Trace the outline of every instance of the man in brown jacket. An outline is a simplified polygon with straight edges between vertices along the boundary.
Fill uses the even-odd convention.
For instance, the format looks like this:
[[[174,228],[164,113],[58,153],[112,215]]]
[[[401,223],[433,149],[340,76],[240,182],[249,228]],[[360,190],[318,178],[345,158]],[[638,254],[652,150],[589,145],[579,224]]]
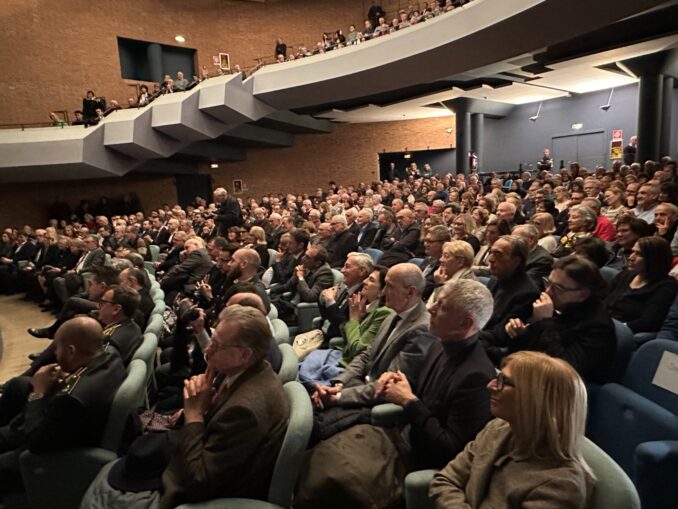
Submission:
[[[235,305],[225,309],[206,349],[207,373],[193,377],[184,384],[184,427],[169,434],[172,448],[170,463],[162,476],[163,492],[159,505],[160,509],[169,509],[184,503],[193,503],[223,497],[266,499],[274,465],[281,447],[289,416],[289,408],[280,380],[264,359],[270,345],[270,331],[264,316],[256,309]]]

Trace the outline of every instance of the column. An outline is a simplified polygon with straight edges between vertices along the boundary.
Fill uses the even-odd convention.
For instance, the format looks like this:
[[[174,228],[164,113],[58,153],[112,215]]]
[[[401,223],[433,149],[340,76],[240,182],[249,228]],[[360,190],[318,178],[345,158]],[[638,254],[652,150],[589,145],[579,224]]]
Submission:
[[[654,73],[649,73],[640,76],[638,104],[638,126],[637,130],[638,140],[637,161],[642,165],[647,159],[656,160],[659,158],[662,111],[662,103],[663,75]]]
[[[477,163],[479,172],[483,168],[484,138],[484,113],[473,113],[471,116],[471,145],[470,150],[477,154]]]
[[[675,78],[670,76],[664,76],[663,83],[663,95],[661,107],[661,130],[660,139],[659,158],[670,154],[671,142],[671,118],[674,83]]]
[[[161,84],[162,84],[164,75],[162,67],[162,50],[161,45],[154,43],[148,45],[147,50],[147,57],[152,80]]]
[[[467,111],[457,111],[455,114],[456,136],[456,170],[458,174],[462,172],[467,176],[469,173],[469,162],[468,153],[471,149],[471,142],[470,138],[471,132],[471,113]]]

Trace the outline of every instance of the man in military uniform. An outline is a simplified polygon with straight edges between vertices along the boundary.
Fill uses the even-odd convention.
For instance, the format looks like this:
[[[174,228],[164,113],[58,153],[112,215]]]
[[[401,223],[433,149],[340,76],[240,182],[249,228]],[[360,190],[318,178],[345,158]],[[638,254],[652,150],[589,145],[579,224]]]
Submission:
[[[113,398],[127,374],[117,350],[105,351],[103,331],[99,323],[91,317],[76,317],[64,323],[57,332],[55,338],[57,363],[42,366],[32,377],[23,376],[12,379],[7,383],[0,401],[0,491],[20,485],[19,454],[27,448],[36,454],[79,447],[99,446]]]

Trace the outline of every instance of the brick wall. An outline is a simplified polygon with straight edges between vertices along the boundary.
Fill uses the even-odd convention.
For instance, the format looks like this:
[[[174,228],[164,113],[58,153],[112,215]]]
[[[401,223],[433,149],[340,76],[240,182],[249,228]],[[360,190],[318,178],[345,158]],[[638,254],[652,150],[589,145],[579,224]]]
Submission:
[[[205,64],[213,71],[212,56],[222,52],[230,53],[232,63],[247,67],[255,64],[254,58],[273,54],[276,37],[282,37],[289,45],[302,43],[310,46],[319,40],[322,32],[342,28],[345,32],[351,23],[360,23],[363,18],[364,0],[268,0],[264,3],[221,0],[123,0],[94,2],[81,0],[3,0],[0,4],[0,91],[0,123],[48,122],[48,111],[67,109],[70,114],[81,105],[82,97],[88,89],[122,104],[134,93],[133,82],[122,80],[117,45],[117,36],[177,46],[174,38],[178,33],[187,38],[184,46],[197,49],[198,68]]]
[[[223,186],[232,191],[232,180],[241,179],[247,189],[242,196],[259,197],[267,193],[312,192],[318,187],[326,188],[330,180],[347,184],[355,184],[362,181],[369,182],[378,177],[378,152],[389,152],[449,148],[454,145],[454,132],[447,134],[446,129],[453,126],[451,117],[380,123],[338,125],[332,134],[296,135],[294,146],[289,148],[248,149],[246,161],[221,165],[219,169],[211,170],[206,164],[200,168],[200,172],[213,174],[216,186]],[[28,224],[43,225],[47,219],[47,208],[57,195],[73,207],[83,198],[97,200],[101,195],[114,196],[135,192],[147,210],[176,202],[176,190],[172,176],[144,175],[134,174],[119,178],[28,184],[4,184],[0,186],[0,227]]]
[[[247,189],[242,196],[258,197],[271,192],[313,192],[318,187],[326,188],[329,181],[333,180],[338,183],[355,184],[362,181],[369,182],[378,178],[378,152],[392,152],[445,148],[453,147],[455,142],[454,130],[450,135],[445,130],[453,126],[453,117],[377,123],[338,125],[333,133],[328,135],[316,134],[295,136],[294,147],[279,149],[248,149],[246,161],[223,165],[217,170],[210,170],[206,164],[200,171],[213,173],[215,184],[223,186],[232,191],[232,181],[240,178]]]

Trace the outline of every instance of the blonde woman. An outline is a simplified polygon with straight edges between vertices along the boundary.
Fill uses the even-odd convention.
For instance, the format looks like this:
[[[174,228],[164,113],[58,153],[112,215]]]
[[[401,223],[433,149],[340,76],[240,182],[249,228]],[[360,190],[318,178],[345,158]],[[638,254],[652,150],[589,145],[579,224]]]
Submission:
[[[476,228],[476,224],[471,214],[465,213],[466,214],[461,214],[454,218],[451,228],[453,239],[464,241],[472,246],[474,255],[480,250],[480,242],[475,235]]]
[[[269,267],[269,254],[267,246],[267,241],[265,232],[263,228],[258,226],[252,226],[249,231],[252,243],[247,246],[255,250],[259,254],[261,261],[261,266],[265,268]]]
[[[557,249],[559,244],[557,239],[554,235],[555,229],[555,225],[553,217],[551,214],[543,212],[534,214],[530,222],[536,227],[539,232],[539,239],[538,244],[551,253]]]
[[[441,471],[434,476],[429,493],[438,508],[463,507],[474,509],[485,507],[501,508],[518,507],[532,507],[570,509],[582,509],[587,506],[595,483],[595,478],[582,456],[581,445],[584,437],[587,403],[587,394],[583,380],[568,363],[539,352],[520,351],[505,358],[497,375],[487,386],[491,396],[491,411],[495,418]]]
[[[451,240],[443,245],[442,254],[440,260],[440,266],[433,276],[437,285],[428,301],[429,305],[435,302],[440,291],[445,283],[449,281],[456,281],[462,279],[468,279],[477,280],[472,268],[474,257],[474,252],[472,247],[468,242],[461,240]]]
[[[559,213],[564,210],[568,207],[569,199],[569,194],[565,186],[558,186],[554,188],[555,200],[555,206]]]

